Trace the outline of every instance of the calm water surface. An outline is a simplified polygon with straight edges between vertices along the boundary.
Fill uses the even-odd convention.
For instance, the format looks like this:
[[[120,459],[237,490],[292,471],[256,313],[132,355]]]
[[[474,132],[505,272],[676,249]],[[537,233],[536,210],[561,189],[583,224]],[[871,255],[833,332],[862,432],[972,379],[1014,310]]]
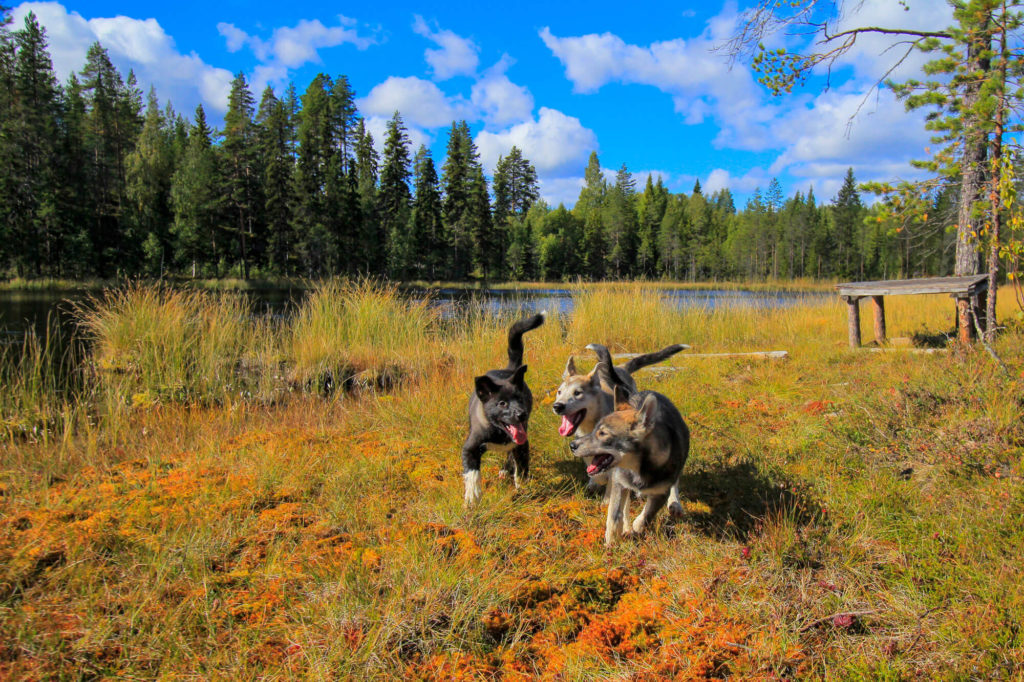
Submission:
[[[73,305],[84,301],[94,294],[81,292],[22,291],[0,291],[0,345],[21,344],[27,332],[45,333],[48,322],[59,329],[62,337],[67,337],[74,329]],[[572,290],[563,288],[535,289],[524,290],[443,288],[428,290],[409,290],[408,295],[417,298],[429,296],[432,304],[441,307],[443,315],[456,317],[472,306],[483,306],[487,311],[498,312],[546,310],[566,314],[573,310]],[[821,299],[830,294],[822,292],[781,292],[730,290],[665,289],[662,294],[668,302],[680,308],[698,307],[717,308],[729,306],[749,306],[757,308],[778,308]],[[253,313],[287,317],[307,293],[304,289],[280,289],[242,292],[252,301]]]

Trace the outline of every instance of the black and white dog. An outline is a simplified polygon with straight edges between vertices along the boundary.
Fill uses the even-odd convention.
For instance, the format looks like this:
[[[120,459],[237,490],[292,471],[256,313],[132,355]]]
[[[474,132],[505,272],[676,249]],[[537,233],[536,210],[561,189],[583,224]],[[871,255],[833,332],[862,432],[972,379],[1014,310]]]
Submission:
[[[462,460],[465,489],[464,498],[466,506],[474,505],[481,498],[480,469],[481,458],[485,450],[495,450],[508,453],[503,469],[512,475],[515,486],[529,475],[529,448],[527,432],[528,422],[532,407],[532,394],[525,381],[527,366],[523,364],[523,334],[542,325],[547,314],[543,312],[519,321],[511,327],[508,337],[508,365],[503,369],[491,370],[475,378],[474,392],[470,398],[468,412],[469,432],[462,448]]]

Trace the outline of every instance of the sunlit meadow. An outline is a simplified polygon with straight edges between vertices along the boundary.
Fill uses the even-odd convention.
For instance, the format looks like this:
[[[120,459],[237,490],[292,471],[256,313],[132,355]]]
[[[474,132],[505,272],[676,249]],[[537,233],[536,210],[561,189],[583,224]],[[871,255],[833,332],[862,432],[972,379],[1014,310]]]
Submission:
[[[993,346],[1006,371],[980,348],[849,350],[845,304],[831,298],[785,308],[676,309],[653,286],[578,286],[573,314],[556,316],[526,337],[527,378],[537,401],[530,427],[534,477],[518,491],[498,476],[498,455],[484,455],[484,500],[473,510],[463,509],[459,455],[472,376],[505,363],[505,336],[513,318],[471,305],[457,316],[402,296],[387,284],[363,282],[323,284],[285,321],[254,317],[236,296],[139,287],[114,291],[79,307],[80,332],[92,345],[74,391],[59,392],[45,341],[4,360],[0,462],[0,678],[313,678],[390,677],[412,679],[785,679],[993,679],[1020,674],[1024,528],[1024,340],[1010,294],[1001,297],[1001,318],[1010,325]],[[635,376],[639,385],[669,395],[688,421],[694,441],[681,486],[686,516],[661,517],[649,533],[608,550],[603,546],[603,511],[558,433],[550,403],[568,355],[589,370],[595,340],[619,352],[644,352],[678,341],[693,348]],[[947,296],[887,300],[890,336],[934,339],[950,329],[953,305]],[[697,355],[786,349],[786,360]]]

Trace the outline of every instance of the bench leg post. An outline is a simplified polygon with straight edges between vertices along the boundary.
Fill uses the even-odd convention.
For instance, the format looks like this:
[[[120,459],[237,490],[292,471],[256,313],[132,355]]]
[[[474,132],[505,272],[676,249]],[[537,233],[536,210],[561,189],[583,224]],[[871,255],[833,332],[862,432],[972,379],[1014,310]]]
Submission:
[[[975,336],[971,317],[971,306],[968,298],[960,297],[956,299],[958,340],[962,344],[967,346]]]
[[[859,301],[859,297],[853,296],[846,296],[845,299],[848,305],[848,334],[850,347],[854,349],[859,348],[861,344]]]
[[[886,340],[886,325],[884,303],[883,296],[879,295],[877,296],[872,296],[874,319],[874,330],[876,343],[880,346],[885,344]]]
[[[987,341],[992,341],[994,337],[992,329],[989,329],[989,321],[987,317],[987,305],[988,291],[980,291],[972,301],[974,312],[978,321],[978,325],[984,334]]]

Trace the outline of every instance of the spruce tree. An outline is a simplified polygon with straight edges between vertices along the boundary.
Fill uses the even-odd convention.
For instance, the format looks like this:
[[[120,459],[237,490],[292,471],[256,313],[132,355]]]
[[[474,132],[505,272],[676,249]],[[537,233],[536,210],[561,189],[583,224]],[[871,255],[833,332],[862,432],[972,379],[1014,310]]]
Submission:
[[[644,191],[639,199],[637,208],[638,218],[636,262],[636,274],[645,277],[654,276],[659,259],[657,246],[659,229],[667,206],[668,193],[663,184],[660,175],[656,185],[652,182],[652,176],[648,175]],[[698,186],[695,190],[700,191]]]
[[[76,74],[72,73],[64,90],[63,129],[60,139],[60,199],[59,210],[64,236],[62,266],[64,275],[72,277],[83,277],[97,274],[96,261],[90,226],[92,199],[92,189],[89,183],[89,160],[86,155],[86,105],[81,85]]]
[[[293,224],[299,256],[308,276],[322,276],[330,274],[330,267],[338,260],[338,243],[330,228],[332,216],[328,215],[328,205],[326,191],[329,173],[332,169],[333,141],[330,98],[329,94],[332,87],[331,79],[322,73],[316,76],[302,96],[302,105],[297,116],[298,159],[293,178],[293,184],[296,203],[293,215]]]
[[[253,122],[254,108],[254,99],[243,73],[239,72],[233,80],[229,97],[222,142],[220,152],[222,157],[220,177],[223,183],[221,190],[227,221],[234,239],[241,277],[248,280],[252,250],[257,256],[263,248],[259,217],[262,201],[259,195],[261,172],[257,165],[259,159],[255,127]]]
[[[841,277],[850,277],[858,271],[858,258],[856,250],[856,238],[863,219],[863,206],[857,188],[852,168],[848,168],[845,178],[833,205],[834,227],[834,243],[836,248],[834,273]]]
[[[432,280],[437,279],[443,270],[445,260],[447,253],[439,181],[429,149],[421,145],[414,159],[414,178],[415,196],[413,200],[411,233],[415,244],[417,275]]]
[[[383,274],[385,270],[386,254],[386,239],[381,227],[378,212],[379,159],[371,133],[366,129],[364,120],[360,119],[358,125],[356,155],[356,178],[359,208],[359,227],[358,234],[361,247],[358,253],[363,257],[358,269],[364,273]]]
[[[212,265],[212,274],[218,276],[218,263],[222,247],[218,228],[221,196],[217,190],[219,184],[216,152],[212,148],[211,131],[207,124],[203,107],[199,105],[195,113],[195,120],[189,134],[188,143],[181,161],[172,178],[171,191],[171,201],[175,216],[172,228],[175,254],[178,261],[190,271],[192,277],[198,276],[205,270],[204,265]]]
[[[470,137],[468,126],[465,121],[453,122],[449,132],[446,160],[442,167],[443,212],[451,251],[447,279],[464,279],[469,275],[474,255],[474,236],[471,203],[473,172],[475,148]]]
[[[14,196],[16,185],[13,170],[15,156],[12,126],[15,120],[14,109],[15,100],[14,91],[14,42],[9,30],[11,19],[8,6],[0,5],[0,271],[5,270],[15,252],[13,234],[17,212],[10,198]]]
[[[294,201],[292,181],[293,167],[294,130],[286,102],[278,99],[271,87],[267,86],[263,93],[255,121],[258,158],[258,166],[261,171],[262,220],[266,231],[268,269],[288,276],[294,272],[294,238],[292,233],[291,214]]]
[[[495,229],[490,209],[490,201],[486,179],[481,166],[477,163],[470,167],[469,203],[467,213],[470,219],[474,258],[474,263],[485,279],[499,276],[503,268],[506,246],[504,231]]]
[[[10,129],[14,145],[13,166],[6,171],[14,174],[14,188],[8,199],[17,212],[12,236],[21,246],[17,260],[23,275],[30,272],[38,277],[58,259],[60,238],[57,205],[57,135],[60,110],[59,91],[48,52],[45,34],[33,12],[28,12],[22,29],[14,35],[17,50],[14,66],[14,84],[15,104]]]
[[[518,147],[513,146],[507,156],[500,157],[495,169],[493,184],[494,199],[492,216],[495,233],[495,249],[498,253],[505,254],[511,246],[513,225],[522,223],[526,214],[539,196],[539,189],[536,171],[532,164],[524,158]],[[523,246],[526,232],[520,229],[516,258],[527,257]],[[501,269],[506,269],[505,264],[501,263]]]
[[[171,143],[159,105],[155,91],[151,89],[142,130],[132,152],[128,155],[126,175],[127,220],[132,223],[132,232],[141,250],[147,274],[163,276],[167,263],[170,245],[170,234],[168,230],[170,220],[169,193],[173,169]]]
[[[116,270],[124,270],[127,243],[121,222],[124,196],[124,150],[127,145],[125,120],[129,113],[127,105],[131,98],[126,95],[124,82],[112,63],[106,50],[98,43],[94,43],[87,51],[85,64],[80,74],[83,96],[86,106],[84,133],[84,157],[87,161],[88,206],[90,233],[96,260],[96,273],[101,277],[110,276]]]
[[[635,202],[635,181],[624,163],[616,174],[616,181],[607,194],[604,212],[605,237],[607,242],[606,271],[618,278],[627,277],[633,274],[633,264],[635,260],[635,243],[637,228],[637,218]]]
[[[381,169],[378,208],[382,228],[387,238],[388,270],[393,277],[407,276],[415,254],[415,245],[412,241],[410,231],[411,194],[409,189],[410,167],[409,140],[401,115],[396,111],[388,122]]]
[[[607,184],[602,173],[599,160],[596,152],[592,152],[589,158],[584,177],[585,184],[573,209],[573,213],[583,224],[583,231],[581,247],[583,261],[581,274],[591,279],[598,280],[604,278],[606,248],[603,215],[607,191]]]

